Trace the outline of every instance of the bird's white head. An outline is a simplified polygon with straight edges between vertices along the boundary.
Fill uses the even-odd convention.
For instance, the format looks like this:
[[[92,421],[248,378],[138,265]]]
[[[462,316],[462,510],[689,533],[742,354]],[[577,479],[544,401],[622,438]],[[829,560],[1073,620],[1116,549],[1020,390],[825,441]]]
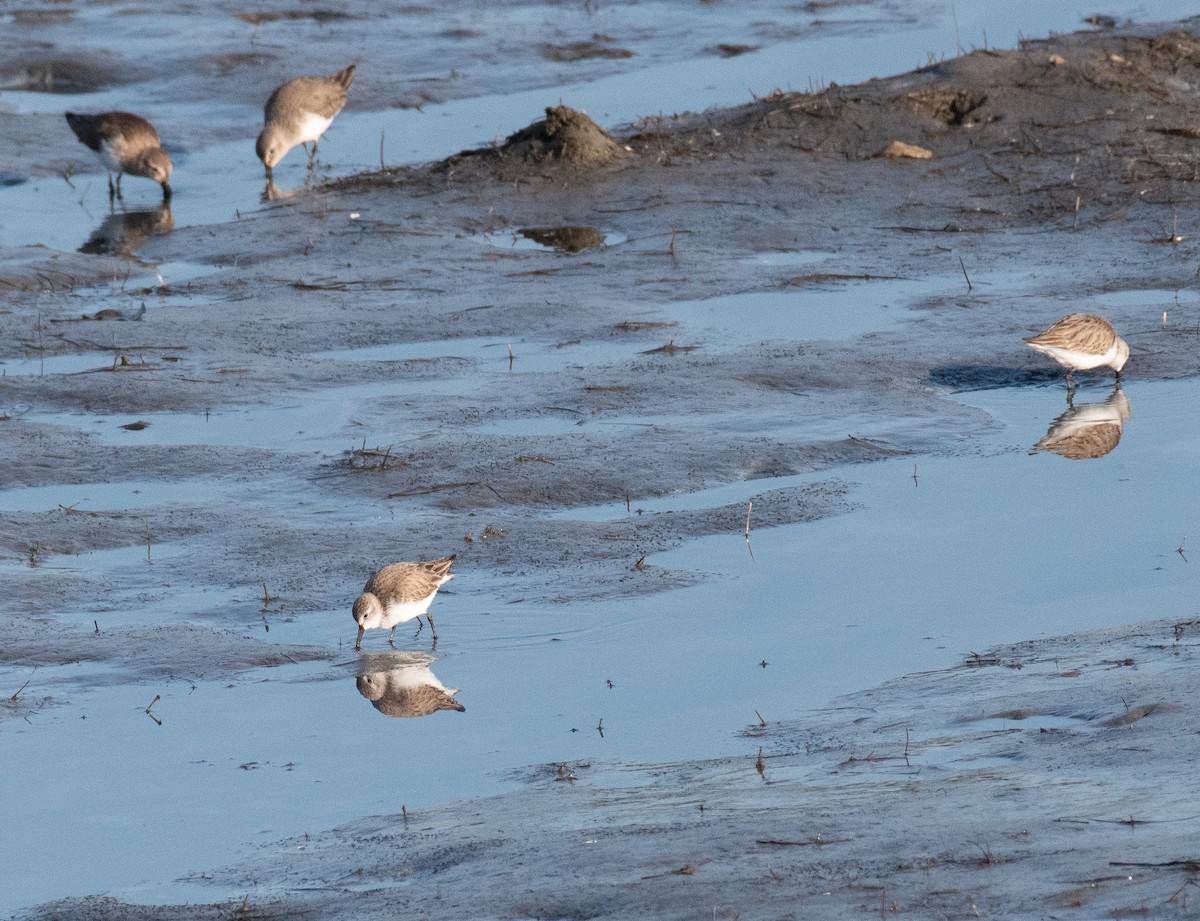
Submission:
[[[1111,365],[1116,372],[1120,372],[1128,360],[1130,353],[1128,345],[1123,338],[1117,336],[1116,343],[1116,354]]]
[[[356,599],[352,608],[353,617],[358,626],[355,648],[357,650],[361,648],[361,641],[365,630],[378,626],[382,623],[384,612],[382,605],[376,595],[366,591]]]
[[[155,147],[143,153],[131,172],[153,180],[161,186],[166,194],[170,194],[169,180],[172,172],[172,164],[169,154],[160,147]]]
[[[269,173],[290,149],[283,140],[278,131],[272,127],[267,127],[262,130],[256,142],[256,153]]]
[[[354,619],[361,629],[369,629],[377,626],[382,622],[384,611],[381,603],[375,594],[368,592],[362,594],[355,600],[352,610]]]

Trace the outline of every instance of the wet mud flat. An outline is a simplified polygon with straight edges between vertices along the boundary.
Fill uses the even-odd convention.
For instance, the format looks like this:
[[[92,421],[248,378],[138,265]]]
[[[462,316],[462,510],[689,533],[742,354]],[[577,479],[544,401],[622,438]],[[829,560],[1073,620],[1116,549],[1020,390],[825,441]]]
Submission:
[[[367,563],[459,552],[461,571],[480,573],[495,604],[643,596],[703,579],[703,573],[659,569],[646,557],[700,535],[739,531],[747,512],[741,504],[599,522],[561,518],[562,510],[647,499],[741,481],[815,475],[807,486],[767,487],[755,499],[755,528],[807,521],[853,509],[852,466],[909,454],[967,452],[992,420],[955,398],[955,390],[1047,384],[1057,377],[1019,339],[1105,293],[1194,287],[1195,86],[1200,85],[1200,40],[1183,30],[1078,33],[1004,52],[979,52],[903,76],[809,94],[777,93],[738,109],[651,119],[607,134],[565,106],[502,144],[427,166],[346,178],[216,227],[178,228],[138,249],[140,260],[204,266],[191,282],[88,285],[112,265],[48,273],[45,252],[6,258],[0,312],[0,361],[86,363],[70,373],[11,373],[1,383],[7,485],[32,490],[139,479],[159,485],[138,508],[41,507],[0,512],[7,599],[0,607],[4,663],[55,668],[87,652],[134,682],[145,676],[149,627],[65,618],[56,596],[86,592],[173,623],[198,619],[259,626],[271,598],[308,632],[305,643],[240,642],[220,631],[158,629],[151,638],[158,667],[208,680],[304,658],[336,657],[335,635]],[[989,900],[998,914],[1038,910],[1030,899],[1062,896],[1064,907],[1136,904],[1183,918],[1194,868],[1153,818],[1171,810],[1151,789],[1121,787],[1130,754],[1167,790],[1195,793],[1173,743],[1190,729],[1189,627],[1173,636],[1173,622],[996,653],[996,662],[891,684],[848,704],[878,715],[860,724],[833,710],[799,726],[759,726],[763,758],[646,768],[567,763],[529,777],[529,790],[403,818],[370,819],[319,835],[295,858],[259,857],[280,891],[244,904],[265,915],[356,916],[394,908],[398,885],[430,915],[463,913],[446,889],[480,898],[479,880],[552,864],[591,887],[583,902],[563,893],[558,871],[507,895],[505,915],[616,917],[814,903],[830,914],[933,906],[952,914]],[[695,305],[734,296],[834,298],[850,312],[871,300],[872,284],[913,283],[885,330],[819,340],[766,314],[714,319]],[[1130,382],[1194,377],[1200,369],[1193,328],[1160,320],[1167,305],[1106,311],[1134,345]],[[1038,826],[995,814],[1060,767],[1052,740],[1090,767],[1084,783],[1063,785],[1058,821]],[[44,565],[55,558],[144,546],[161,575],[151,587],[123,570],[70,572]],[[97,898],[52,905],[28,917],[172,917],[183,909],[130,907]],[[1137,890],[1114,881],[1113,827],[1137,837]],[[249,875],[213,870],[222,886],[256,888]],[[550,809],[566,816],[558,831],[530,821]],[[647,845],[646,859],[630,870],[630,841]],[[1016,712],[1044,718],[1036,733],[1019,727]],[[961,770],[935,758],[948,750],[969,759]],[[28,716],[19,695],[0,716]],[[1110,682],[1129,682],[1128,712]],[[377,843],[363,860],[346,841]]]
[[[240,900],[147,908],[104,897],[49,903],[21,918],[142,919],[265,917],[373,918],[394,916],[398,905],[423,917],[681,918],[906,916],[911,917],[1195,917],[1199,866],[1185,827],[1195,792],[1188,746],[1178,742],[1200,731],[1194,706],[1198,625],[1191,620],[1165,621],[1004,647],[971,656],[950,670],[914,675],[834,702],[799,721],[748,726],[741,757],[637,766],[598,762],[549,763],[522,771],[524,790],[444,808],[373,817],[261,849],[250,861],[189,876],[199,899],[205,888],[251,893]]]

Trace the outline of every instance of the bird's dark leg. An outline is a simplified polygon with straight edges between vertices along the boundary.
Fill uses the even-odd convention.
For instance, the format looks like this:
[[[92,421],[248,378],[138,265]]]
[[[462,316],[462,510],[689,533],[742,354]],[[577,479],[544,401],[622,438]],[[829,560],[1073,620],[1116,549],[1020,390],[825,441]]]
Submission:
[[[417,619],[418,623],[418,629],[414,635],[414,640],[418,637],[423,628],[424,624],[419,615],[418,615]]]
[[[108,186],[110,201],[110,206],[116,198],[116,190],[111,173],[107,175],[108,181]]]
[[[118,173],[116,180],[116,195],[117,199],[123,200],[121,189],[121,185],[122,173]]]
[[[434,641],[436,642],[437,636],[436,630],[431,615],[426,611],[425,617],[428,619]]]
[[[395,648],[395,645],[393,641],[395,629],[394,625],[389,633],[389,645]]]

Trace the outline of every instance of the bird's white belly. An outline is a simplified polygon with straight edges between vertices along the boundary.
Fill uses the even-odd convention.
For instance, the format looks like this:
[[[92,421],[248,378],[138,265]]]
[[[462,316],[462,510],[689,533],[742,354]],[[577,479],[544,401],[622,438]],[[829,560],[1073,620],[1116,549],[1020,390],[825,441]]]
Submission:
[[[385,607],[384,615],[380,626],[384,628],[390,628],[426,613],[434,596],[425,599],[404,602],[396,601],[389,602]]]
[[[1046,354],[1062,365],[1077,370],[1088,370],[1108,365],[1116,359],[1117,349],[1115,344],[1106,352],[1098,354],[1052,346],[1041,346],[1034,344],[1036,349]]]
[[[315,113],[308,112],[302,116],[297,127],[297,134],[296,143],[309,142],[316,142],[332,123],[333,118],[325,118]]]
[[[95,153],[100,162],[104,165],[105,169],[113,173],[121,173],[123,170],[123,166],[116,154],[114,145],[110,142],[104,142]]]

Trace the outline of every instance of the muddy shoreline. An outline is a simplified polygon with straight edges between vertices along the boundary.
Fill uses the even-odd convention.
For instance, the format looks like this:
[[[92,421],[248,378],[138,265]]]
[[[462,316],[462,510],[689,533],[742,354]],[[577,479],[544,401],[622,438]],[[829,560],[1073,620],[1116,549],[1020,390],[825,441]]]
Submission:
[[[56,505],[0,511],[7,601],[0,603],[0,663],[54,668],[81,657],[114,666],[116,683],[167,674],[207,682],[340,653],[331,643],[273,643],[244,635],[265,607],[299,622],[341,615],[386,527],[388,554],[405,559],[457,551],[461,569],[494,579],[497,605],[643,596],[702,581],[705,574],[646,565],[647,556],[697,537],[741,530],[742,504],[636,515],[638,501],[762,479],[754,526],[765,529],[851,512],[854,466],[897,457],[967,453],[994,421],[954,398],[958,390],[1046,385],[1057,378],[1019,339],[1101,293],[1195,288],[1194,219],[1200,39],[1179,29],[1124,28],[1028,41],[1017,51],[981,51],[892,78],[812,93],[778,93],[735,109],[642,120],[579,156],[528,134],[438,163],[340,179],[217,227],[179,227],[138,247],[138,267],[187,263],[206,270],[187,282],[89,287],[124,262],[9,250],[0,279],[0,360],[91,358],[82,372],[6,375],[0,383],[0,456],[10,489],[147,481],[163,493],[135,509],[94,510]],[[604,769],[636,779],[610,787],[584,763],[533,771],[528,790],[412,816],[372,818],[314,835],[312,847],[268,846],[251,870],[197,871],[196,879],[255,894],[208,907],[138,907],[98,897],[49,904],[20,918],[370,916],[394,910],[397,886],[430,917],[458,917],[481,897],[480,880],[505,880],[498,916],[632,917],[809,910],[846,918],[866,910],[968,915],[974,905],[1002,915],[1151,908],[1160,917],[1184,917],[1194,866],[1161,820],[1195,788],[1175,740],[1191,731],[1191,626],[1180,611],[1164,622],[996,651],[955,671],[894,682],[799,724],[761,726],[730,760]],[[868,291],[874,280],[916,281],[953,278],[934,294],[911,294],[896,322],[862,336],[822,339],[700,315],[691,305],[721,296]],[[1200,376],[1194,332],[1133,308],[1109,314],[1135,345],[1127,379],[1147,382]],[[64,617],[56,596],[91,589],[120,609],[148,610],[194,592],[182,619],[212,621],[214,628],[114,626]],[[153,586],[127,567],[96,576],[46,565],[93,551],[158,549]],[[1065,781],[1050,812],[1028,818],[1063,764],[1050,739],[1101,777],[1103,807]],[[524,228],[593,227],[581,249],[518,245]],[[0,722],[72,699],[70,682],[0,710]],[[920,813],[935,799],[988,821],[923,826]],[[1133,758],[1173,794],[1123,781]],[[626,503],[629,519],[586,521],[584,509]],[[895,140],[930,151],[928,160],[879,156]],[[1111,829],[1124,821],[1133,842],[1114,856]],[[530,819],[561,808],[563,827],[545,831]],[[1025,731],[1015,713],[1062,719]],[[812,267],[764,255],[817,253]],[[563,893],[562,874],[578,878],[588,895]],[[315,407],[322,432],[289,411]],[[773,480],[806,475],[811,483],[775,489]],[[949,749],[969,766],[953,767],[933,753]],[[353,842],[379,845],[358,861]],[[540,881],[512,871],[537,864]]]

